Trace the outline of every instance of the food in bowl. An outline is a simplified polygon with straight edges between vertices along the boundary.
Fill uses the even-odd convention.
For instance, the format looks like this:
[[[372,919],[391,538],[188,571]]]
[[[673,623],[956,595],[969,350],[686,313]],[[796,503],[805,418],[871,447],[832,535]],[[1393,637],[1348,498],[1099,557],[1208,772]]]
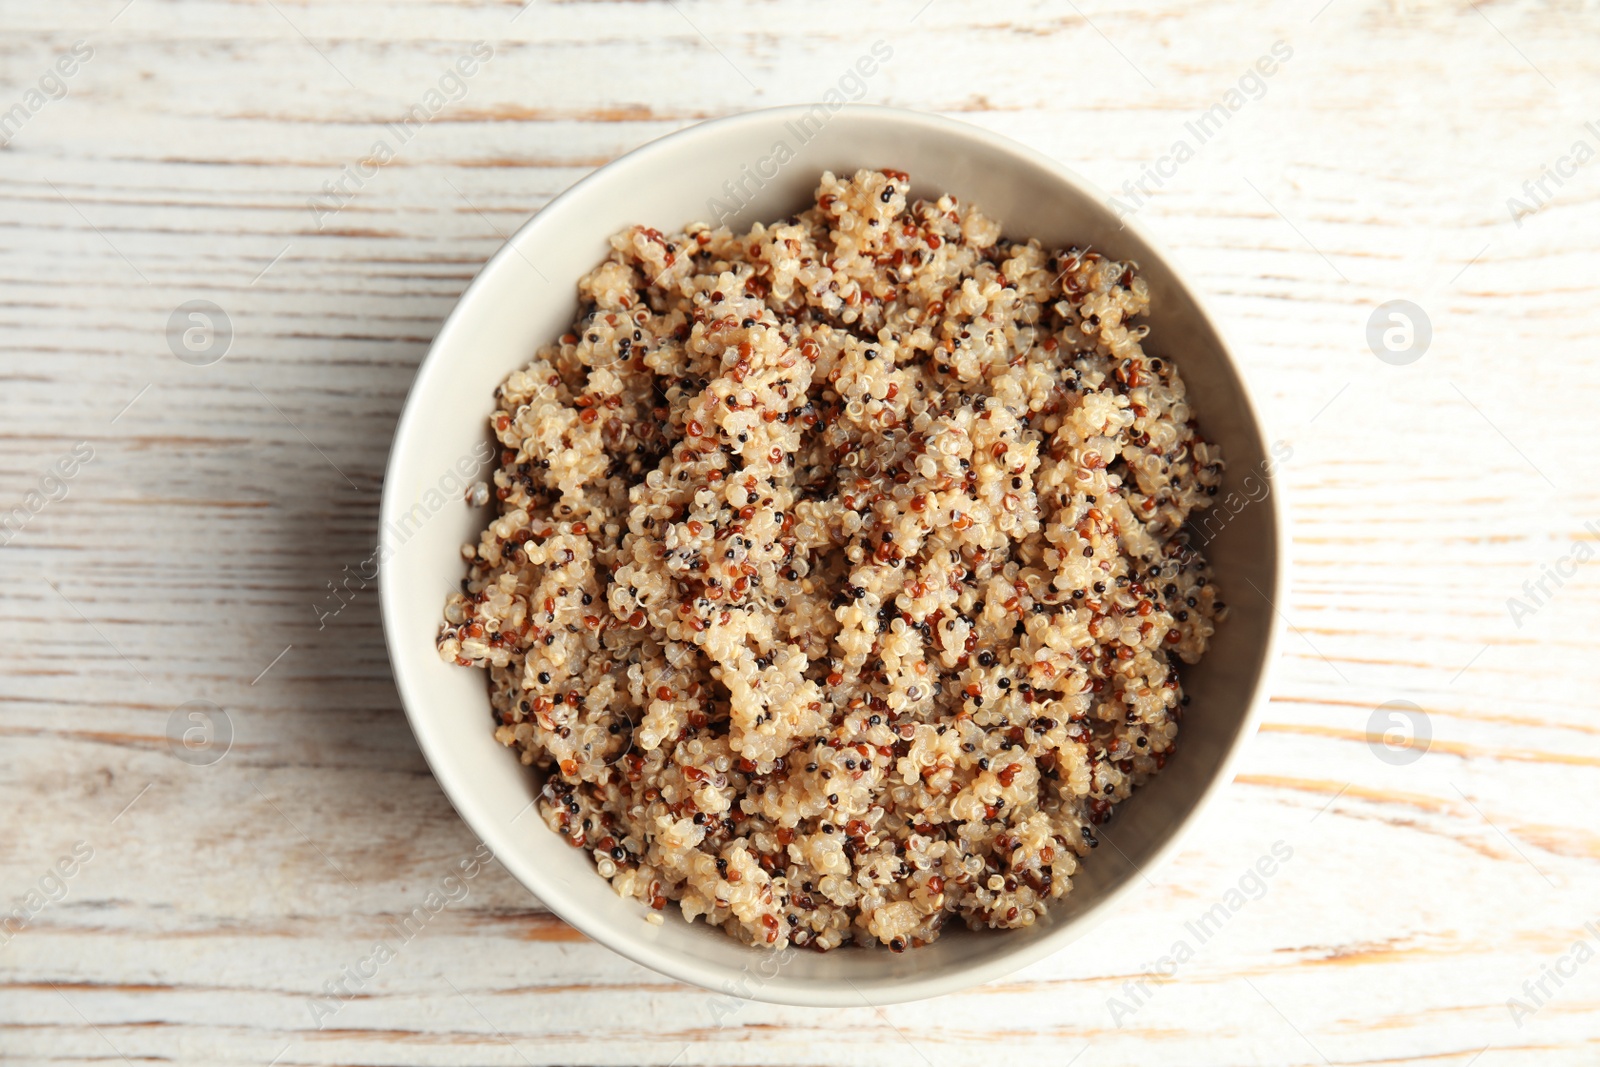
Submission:
[[[487,667],[497,739],[547,774],[536,806],[549,827],[591,855],[617,892],[662,910],[669,900],[749,944],[830,949],[851,941],[904,948],[932,942],[953,915],[975,929],[1033,925],[1097,843],[1094,827],[1172,757],[1185,702],[1177,664],[1197,662],[1225,609],[1184,523],[1217,494],[1223,458],[1199,433],[1175,364],[1143,350],[1150,295],[1134,264],[1002,237],[1000,224],[950,196],[912,200],[906,173],[864,170],[844,179],[825,172],[807,211],[742,234],[698,223],[671,235],[638,225],[614,237],[610,255],[579,282],[579,321],[501,385],[490,424],[501,445],[494,520],[464,552],[469,574],[445,606],[438,651],[458,664]]]

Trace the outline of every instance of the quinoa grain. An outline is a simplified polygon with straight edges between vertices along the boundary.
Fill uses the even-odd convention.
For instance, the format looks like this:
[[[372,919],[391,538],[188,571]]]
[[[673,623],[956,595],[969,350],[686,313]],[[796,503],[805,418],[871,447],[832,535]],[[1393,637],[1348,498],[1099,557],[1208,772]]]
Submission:
[[[1143,353],[1149,292],[1136,267],[1089,250],[1002,239],[999,224],[953,198],[911,199],[905,174],[865,170],[845,179],[823,174],[811,210],[743,234],[696,224],[673,236],[639,226],[613,237],[611,255],[579,282],[579,321],[498,388],[489,424],[502,450],[494,519],[464,554],[469,577],[447,603],[437,649],[447,661],[487,668],[497,739],[546,776],[537,806],[548,827],[593,855],[599,874],[658,914],[669,900],[751,945],[829,949],[854,940],[903,950],[932,942],[952,916],[972,927],[1017,928],[1035,923],[1097,842],[1091,829],[1172,756],[1184,705],[1177,664],[1198,661],[1224,608],[1183,526],[1217,494],[1221,452],[1199,436],[1177,367]]]

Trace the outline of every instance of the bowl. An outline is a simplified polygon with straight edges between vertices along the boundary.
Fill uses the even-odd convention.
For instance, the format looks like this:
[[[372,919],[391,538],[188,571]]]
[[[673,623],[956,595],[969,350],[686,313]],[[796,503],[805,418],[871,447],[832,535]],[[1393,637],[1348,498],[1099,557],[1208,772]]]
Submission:
[[[1276,638],[1274,603],[1287,585],[1276,463],[1235,359],[1173,262],[1083,179],[1032,149],[972,126],[927,114],[879,107],[814,105],[761,110],[703,123],[661,138],[601,168],[548,204],[492,257],[463,294],[419,369],[397,428],[383,490],[379,560],[382,616],[397,686],[419,745],[451,803],[507,870],[568,924],[628,958],[684,982],[763,1001],[821,1007],[899,1002],[944,994],[998,977],[1060,949],[1116,908],[1138,908],[1141,878],[1171,856],[1206,805],[1225,785],[1262,702]],[[897,954],[877,947],[845,947],[826,953],[752,949],[699,920],[690,924],[671,906],[662,925],[647,923],[645,906],[617,896],[580,851],[548,829],[530,805],[542,783],[493,737],[484,672],[443,663],[434,647],[445,600],[464,576],[460,545],[476,541],[486,514],[463,504],[463,489],[492,470],[486,423],[497,384],[570,326],[576,312],[575,282],[607,254],[609,235],[637,222],[670,231],[697,219],[739,227],[787,216],[807,204],[823,169],[849,174],[861,167],[897,169],[911,174],[913,197],[952,193],[1003,222],[1006,237],[1036,237],[1048,246],[1085,245],[1140,264],[1152,296],[1150,351],[1177,360],[1204,433],[1224,447],[1226,519],[1208,524],[1206,552],[1232,611],[1202,662],[1183,675],[1192,703],[1181,729],[1179,751],[1163,771],[1121,805],[1107,830],[1116,847],[1093,851],[1074,877],[1074,889],[1034,926],[1020,930],[972,932],[953,922],[934,944]]]

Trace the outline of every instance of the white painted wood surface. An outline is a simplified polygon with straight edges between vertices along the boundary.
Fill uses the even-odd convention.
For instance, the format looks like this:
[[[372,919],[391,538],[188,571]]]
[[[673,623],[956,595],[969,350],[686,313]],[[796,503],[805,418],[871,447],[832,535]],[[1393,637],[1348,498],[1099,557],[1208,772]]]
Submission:
[[[962,1064],[1008,1059],[1061,1064],[1592,1064],[1600,1044],[1599,877],[1600,738],[1595,567],[1562,563],[1597,541],[1600,374],[1600,160],[1570,165],[1600,144],[1600,15],[1590,3],[1112,3],[569,2],[196,0],[0,3],[0,109],[18,104],[0,160],[0,505],[28,518],[0,549],[0,907],[22,910],[0,952],[0,1061],[21,1063]],[[397,706],[370,589],[318,629],[327,586],[370,555],[387,441],[415,366],[475,266],[547,199],[620,152],[703,117],[819,97],[875,39],[896,50],[863,98],[957,115],[1049,151],[1111,190],[1139,179],[1281,39],[1294,55],[1149,197],[1139,215],[1194,272],[1294,458],[1284,468],[1297,521],[1290,633],[1266,718],[1236,780],[1181,860],[1154,875],[1128,914],[1008,981],[927,1003],[826,1013],[751,1004],[717,1024],[709,995],[660,979],[570,932],[491,866],[318,1028],[311,1001],[430,893],[476,843],[430,778]],[[479,39],[494,57],[321,227],[306,202],[352,165]],[[1137,980],[1279,840],[1294,855],[1196,954],[1131,1007]],[[165,332],[175,307],[200,298],[225,308],[235,333],[226,358],[205,367],[175,359]],[[1380,362],[1364,338],[1374,307],[1411,299],[1432,319],[1431,347],[1405,367]],[[232,751],[211,767],[175,759],[166,736],[175,708],[209,700],[232,722]],[[1432,746],[1409,765],[1384,761],[1366,734],[1375,707],[1408,700],[1425,712]],[[77,40],[91,48],[58,99],[27,95]],[[1506,606],[1547,570],[1564,573],[1526,618]],[[1549,167],[1536,212],[1515,222],[1506,205]],[[60,485],[44,474],[81,441],[94,457]]]

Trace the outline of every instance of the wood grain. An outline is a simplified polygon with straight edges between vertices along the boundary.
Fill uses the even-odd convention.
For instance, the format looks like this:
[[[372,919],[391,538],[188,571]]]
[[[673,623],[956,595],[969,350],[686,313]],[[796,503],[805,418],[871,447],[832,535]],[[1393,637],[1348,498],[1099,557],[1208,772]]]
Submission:
[[[1600,964],[1580,966],[1518,1024],[1506,1004],[1594,933],[1600,750],[1595,568],[1581,564],[1519,621],[1506,602],[1597,535],[1600,377],[1600,161],[1579,168],[1518,224],[1506,205],[1581,140],[1600,148],[1600,16],[1591,4],[1514,2],[1074,3],[813,3],[389,0],[92,0],[0,4],[0,115],[81,40],[94,54],[0,151],[0,508],[29,507],[28,521],[0,549],[1,905],[20,908],[79,841],[94,853],[0,950],[0,1060],[19,1063],[971,1064],[1004,1055],[1064,1064],[1592,1064],[1600,1044]],[[999,983],[926,1003],[821,1013],[751,1003],[719,1025],[707,994],[656,977],[574,934],[494,866],[319,1027],[310,1005],[477,844],[431,780],[398,707],[369,589],[319,629],[326,587],[372,552],[383,459],[412,374],[451,303],[505,234],[583,174],[643,142],[709,116],[818,97],[874,39],[896,49],[864,99],[956,115],[1048,151],[1113,192],[1138,179],[1280,39],[1294,55],[1138,212],[1189,269],[1241,355],[1275,433],[1295,449],[1284,470],[1296,523],[1288,634],[1266,718],[1236,780],[1178,861],[1151,876],[1132,908],[1065,952]],[[307,205],[480,39],[494,58],[322,227]],[[1146,974],[1280,840],[1293,857],[1169,978]],[[1367,317],[1392,298],[1416,301],[1432,320],[1432,346],[1410,366],[1385,365],[1366,346]],[[225,360],[192,367],[168,349],[168,316],[195,298],[220,304],[235,329]],[[211,767],[175,759],[167,735],[175,708],[198,699],[226,712],[233,748]],[[1433,733],[1427,754],[1404,766],[1381,760],[1367,734],[1374,708],[1395,699],[1420,706]],[[46,471],[82,441],[94,457],[39,509]]]

